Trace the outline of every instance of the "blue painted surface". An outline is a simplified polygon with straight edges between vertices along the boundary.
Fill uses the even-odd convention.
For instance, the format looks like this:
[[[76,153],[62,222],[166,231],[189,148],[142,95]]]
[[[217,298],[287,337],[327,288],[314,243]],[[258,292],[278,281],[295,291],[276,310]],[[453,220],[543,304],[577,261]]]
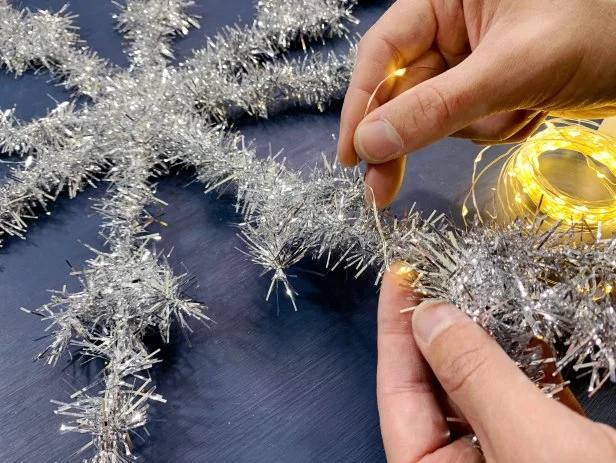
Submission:
[[[298,266],[294,283],[301,295],[299,312],[294,312],[286,299],[263,301],[270,281],[235,248],[242,247],[233,224],[239,220],[228,197],[204,196],[202,186],[191,182],[190,172],[183,172],[160,181],[159,196],[168,203],[165,219],[170,225],[161,231],[165,249],[175,248],[170,262],[180,271],[187,269],[199,284],[190,294],[209,306],[209,315],[218,322],[209,329],[195,324],[190,348],[177,332],[171,345],[162,347],[163,364],[154,370],[154,380],[169,403],[155,406],[148,441],[137,448],[147,462],[378,462],[384,460],[375,399],[376,342],[376,292],[370,276],[356,280],[342,269],[322,277],[303,270],[323,272],[320,264],[306,261]],[[97,235],[99,220],[90,210],[91,198],[99,198],[103,191],[89,189],[73,201],[62,197],[51,209],[51,215],[30,223],[27,240],[8,239],[0,252],[0,461],[6,463],[78,461],[69,455],[87,441],[83,435],[61,435],[50,399],[63,399],[90,380],[96,369],[63,362],[54,368],[30,361],[45,345],[41,320],[18,311],[20,306],[35,308],[49,300],[48,289],[60,289],[65,283],[76,290],[76,281],[69,276],[66,261],[79,268],[91,254],[80,243],[102,246]],[[460,140],[445,140],[410,157],[405,185],[394,209],[401,210],[415,201],[425,210],[434,209],[455,214],[467,187],[476,146]],[[262,155],[282,149],[295,169],[316,164],[322,152],[333,154],[339,116],[336,107],[323,115],[307,111],[281,115],[268,121],[245,122],[240,128],[249,139],[254,139]],[[69,97],[68,93],[46,82],[49,76],[28,74],[16,81],[11,75],[0,75],[0,108],[17,106],[17,113],[26,120],[43,115],[54,104],[47,94],[60,101]],[[126,65],[121,38],[112,31],[114,7],[105,1],[82,0],[71,3],[84,39],[103,56],[120,65]],[[200,1],[193,11],[203,16],[201,29],[178,42],[178,57],[184,57],[203,43],[203,38],[239,17],[249,21],[253,12],[250,0]],[[607,389],[587,406],[592,416],[615,424],[613,389]],[[357,16],[363,21],[356,30],[363,33],[386,7],[378,3],[358,8]],[[30,0],[20,2],[32,8],[58,9],[65,1]],[[341,40],[334,47],[345,47]]]

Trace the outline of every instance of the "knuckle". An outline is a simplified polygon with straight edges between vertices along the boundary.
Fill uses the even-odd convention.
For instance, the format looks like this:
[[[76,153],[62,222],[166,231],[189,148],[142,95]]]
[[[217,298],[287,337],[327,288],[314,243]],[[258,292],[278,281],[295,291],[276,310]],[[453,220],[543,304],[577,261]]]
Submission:
[[[382,47],[386,48],[390,56],[393,60],[394,66],[399,67],[403,62],[403,56],[401,52],[391,41],[391,40],[384,36],[379,34],[374,34],[374,40],[378,42]]]
[[[383,400],[394,397],[402,396],[406,396],[409,394],[431,394],[434,392],[430,383],[423,381],[419,381],[407,378],[401,379],[395,382],[387,381],[382,378],[378,378],[377,385],[377,398]]]
[[[376,66],[383,68],[383,72],[392,71],[405,63],[404,56],[400,49],[396,46],[388,36],[377,29],[372,28],[361,38],[357,46],[356,62],[359,61],[373,67]],[[389,69],[392,65],[394,69]]]
[[[375,30],[375,26],[371,26],[361,38],[357,46],[358,54],[364,55],[373,45],[378,35]]]
[[[450,394],[454,394],[468,387],[470,383],[480,372],[486,363],[484,351],[481,347],[461,346],[457,352],[453,355],[444,359],[439,379],[444,389]]]
[[[492,135],[494,140],[497,142],[502,143],[515,136],[517,132],[518,127],[512,125],[504,124],[499,127],[496,127]]]
[[[417,127],[421,127],[433,132],[442,133],[446,131],[451,120],[454,108],[451,100],[444,96],[441,91],[434,87],[429,85],[424,85],[421,89],[415,92],[411,92],[411,105],[417,109],[412,112],[412,123]]]
[[[400,320],[400,319],[394,317],[390,318],[385,318],[379,321],[379,336],[389,339],[393,339],[395,337],[407,337],[408,333],[412,332],[412,322],[410,318]]]

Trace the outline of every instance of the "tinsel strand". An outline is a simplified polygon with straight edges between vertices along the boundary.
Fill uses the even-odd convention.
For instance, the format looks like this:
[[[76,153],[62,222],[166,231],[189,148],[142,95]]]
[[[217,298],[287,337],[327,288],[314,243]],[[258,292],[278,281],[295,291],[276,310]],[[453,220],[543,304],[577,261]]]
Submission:
[[[172,38],[176,36],[184,36],[188,34],[190,28],[199,26],[196,18],[186,13],[185,9],[195,4],[192,0],[168,0],[164,1],[156,0],[128,0],[117,16],[119,30],[131,44],[128,53],[133,64],[139,66],[165,65],[168,60],[174,58],[172,46]]]
[[[152,177],[151,167],[156,164],[156,157],[137,147],[126,151],[122,159],[118,160],[107,179],[111,184],[108,195],[95,207],[103,217],[102,235],[109,244],[109,252],[93,250],[96,257],[87,261],[85,270],[72,272],[79,277],[82,290],[73,294],[65,290],[55,293],[51,302],[37,311],[50,324],[48,330],[53,330],[53,343],[40,355],[54,365],[69,345],[79,348],[81,355],[103,359],[106,364],[99,381],[71,395],[72,402],[54,402],[59,405],[56,413],[69,417],[71,421],[63,426],[61,430],[92,434],[92,441],[77,451],[77,455],[93,446],[97,449],[91,463],[109,463],[128,460],[131,455],[131,439],[129,433],[147,424],[149,401],[165,401],[151,383],[148,371],[158,360],[155,352],[149,352],[143,340],[148,332],[158,332],[165,343],[169,343],[171,326],[175,321],[183,329],[189,330],[188,319],[192,318],[205,322],[209,321],[200,304],[183,296],[183,287],[187,280],[185,275],[174,276],[166,260],[152,250],[150,243],[158,241],[161,236],[146,229],[153,219],[144,209],[159,202],[148,179]],[[96,396],[91,393],[97,386],[103,389]]]
[[[189,162],[197,167],[198,177],[209,189],[225,187],[230,181],[235,187],[238,209],[244,216],[241,232],[251,258],[271,274],[272,288],[280,282],[295,306],[295,292],[290,283],[288,269],[307,256],[324,259],[326,266],[333,269],[340,265],[354,270],[357,277],[370,267],[377,268],[377,280],[391,261],[405,261],[415,270],[412,283],[420,297],[434,297],[452,301],[490,333],[524,370],[550,393],[556,388],[538,374],[537,362],[528,346],[533,337],[553,344],[564,343],[568,349],[557,363],[558,371],[570,364],[577,370],[586,369],[591,373],[589,391],[593,391],[614,374],[614,358],[616,346],[616,318],[612,296],[612,285],[616,278],[616,242],[610,238],[590,243],[576,242],[576,231],[538,231],[544,218],[538,215],[532,227],[523,218],[505,226],[476,226],[463,232],[436,214],[425,219],[414,210],[399,218],[378,212],[364,202],[364,186],[359,174],[325,162],[325,168],[314,170],[307,181],[273,158],[257,159],[253,150],[244,147],[240,135],[224,139],[215,130],[205,138],[202,129],[181,132],[192,147]],[[225,157],[209,144],[223,142]]]
[[[23,155],[22,161],[15,161],[6,180],[0,186],[0,244],[6,236],[17,236],[23,238],[27,227],[27,219],[36,218],[40,211],[46,212],[48,203],[55,201],[61,192],[66,191],[71,198],[77,194],[85,184],[93,185],[102,172],[109,168],[108,160],[103,157],[95,145],[93,137],[79,131],[74,125],[72,105],[66,104],[59,106],[47,117],[25,126],[15,125],[10,113],[0,116],[0,134],[2,138],[0,145],[0,151],[6,150]]]
[[[195,52],[194,56],[182,65],[190,70],[216,70],[220,76],[230,75],[249,70],[254,66],[276,57],[299,41],[305,49],[308,43],[345,35],[348,31],[346,24],[357,22],[351,13],[356,1],[352,0],[299,0],[292,2],[285,0],[258,0],[257,5],[257,18],[251,25],[226,27],[213,38],[208,39],[207,46]]]
[[[0,63],[19,76],[29,69],[46,68],[62,80],[64,85],[80,94],[96,97],[104,84],[104,79],[109,73],[109,65],[94,52],[84,45],[78,35],[78,29],[73,23],[74,16],[67,15],[67,5],[54,15],[47,11],[31,12],[27,10],[21,11],[12,8],[8,0],[0,0]]]

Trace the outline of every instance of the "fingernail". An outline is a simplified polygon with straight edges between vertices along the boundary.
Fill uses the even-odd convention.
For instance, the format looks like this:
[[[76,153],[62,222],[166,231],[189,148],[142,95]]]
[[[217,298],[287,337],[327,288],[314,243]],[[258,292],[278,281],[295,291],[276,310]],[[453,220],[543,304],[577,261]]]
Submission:
[[[375,120],[377,121],[362,122],[356,132],[356,150],[361,158],[369,162],[381,162],[398,153],[403,149],[403,142],[401,138],[390,123],[385,120]]]
[[[462,313],[448,302],[435,299],[426,299],[415,308],[412,322],[415,335],[424,343],[428,344],[439,334],[458,320]]]
[[[366,204],[371,210],[374,205],[375,201],[375,199],[374,192],[371,186],[365,183],[364,188],[364,195],[366,203]]]

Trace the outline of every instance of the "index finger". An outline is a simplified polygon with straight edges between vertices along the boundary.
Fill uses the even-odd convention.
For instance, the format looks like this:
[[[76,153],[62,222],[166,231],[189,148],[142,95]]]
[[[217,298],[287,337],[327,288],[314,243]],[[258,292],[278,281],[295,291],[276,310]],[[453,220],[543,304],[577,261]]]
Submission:
[[[352,166],[358,162],[353,143],[354,132],[363,118],[370,97],[381,81],[397,69],[402,67],[416,59],[430,49],[436,37],[437,23],[431,0],[399,0],[391,7],[364,36],[359,44],[354,71],[344,101],[341,117],[338,147],[338,158],[343,165]],[[393,82],[385,82],[374,99],[370,111],[388,99],[393,86]]]
[[[404,264],[393,265],[384,277],[379,300],[378,317],[378,345],[377,396],[382,435],[387,457],[389,463],[412,462],[417,461],[448,443],[449,431],[433,387],[434,379],[415,342],[412,333],[411,314],[399,312],[416,303],[408,299],[412,296],[412,290],[403,276]]]

